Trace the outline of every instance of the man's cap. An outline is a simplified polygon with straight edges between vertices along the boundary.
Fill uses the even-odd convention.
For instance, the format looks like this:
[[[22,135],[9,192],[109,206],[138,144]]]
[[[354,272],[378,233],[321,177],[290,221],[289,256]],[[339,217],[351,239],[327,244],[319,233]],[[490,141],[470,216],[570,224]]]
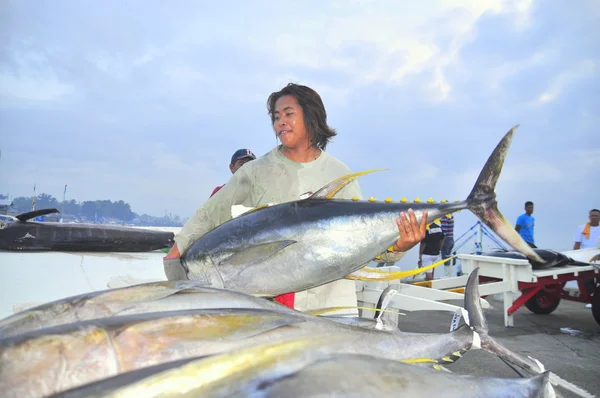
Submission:
[[[238,149],[233,155],[230,163],[232,164],[236,161],[240,159],[247,158],[256,159],[256,157],[250,149]]]

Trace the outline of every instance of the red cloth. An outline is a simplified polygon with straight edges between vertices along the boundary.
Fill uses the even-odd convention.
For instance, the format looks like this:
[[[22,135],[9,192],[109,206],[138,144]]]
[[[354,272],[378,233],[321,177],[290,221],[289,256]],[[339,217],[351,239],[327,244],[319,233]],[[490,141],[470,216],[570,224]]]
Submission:
[[[276,301],[284,305],[293,309],[294,309],[295,295],[294,291],[291,293],[283,294],[275,297],[275,301]]]
[[[222,185],[217,187],[216,187],[211,194],[209,198],[211,197],[221,189],[225,184]]]

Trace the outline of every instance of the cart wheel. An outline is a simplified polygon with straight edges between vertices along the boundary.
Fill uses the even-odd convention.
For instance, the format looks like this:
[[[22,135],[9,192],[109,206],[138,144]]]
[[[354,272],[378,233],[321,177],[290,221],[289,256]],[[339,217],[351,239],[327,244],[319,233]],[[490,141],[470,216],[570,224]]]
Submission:
[[[526,308],[532,312],[536,314],[549,314],[553,312],[558,306],[560,302],[560,298],[558,298],[543,289],[525,303]]]
[[[592,310],[593,316],[596,322],[600,325],[600,285],[599,285],[595,288],[591,303],[592,305]]]

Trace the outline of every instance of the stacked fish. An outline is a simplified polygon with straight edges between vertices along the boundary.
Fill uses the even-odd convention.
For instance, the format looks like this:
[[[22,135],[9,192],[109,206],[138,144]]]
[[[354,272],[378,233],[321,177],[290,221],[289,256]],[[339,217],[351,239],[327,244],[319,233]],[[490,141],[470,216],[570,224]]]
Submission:
[[[399,212],[412,207],[416,218],[430,222],[444,214],[468,208],[517,250],[535,260],[544,261],[526,245],[497,209],[494,188],[513,133],[513,128],[493,151],[467,200],[457,203],[398,204],[335,200],[333,196],[360,173],[336,180],[306,199],[254,210],[223,224],[201,237],[182,257],[186,280],[151,283],[70,297],[27,310],[0,321],[0,391],[3,397],[303,397],[312,396],[495,397],[554,397],[554,386],[560,385],[585,397],[590,395],[546,370],[538,361],[516,354],[490,338],[479,298],[478,269],[470,275],[463,297],[467,323],[447,334],[408,333],[381,325],[381,316],[374,320],[310,314],[288,308],[268,299],[283,293],[303,290],[343,278],[356,279],[372,277],[363,266],[398,239],[400,232],[393,221]],[[519,378],[495,378],[453,374],[442,366],[458,359],[471,349],[481,349],[499,357],[519,373]]]
[[[5,397],[220,397],[243,396],[285,397],[322,396],[390,396],[421,397],[438,395],[468,397],[554,397],[551,374],[536,361],[511,352],[489,336],[478,293],[478,273],[476,269],[470,276],[465,293],[465,305],[470,322],[447,334],[406,333],[399,330],[379,330],[375,321],[358,318],[344,318],[311,315],[285,307],[267,299],[229,290],[202,286],[192,281],[151,283],[85,294],[46,304],[14,315],[0,322],[0,389]],[[535,376],[515,379],[482,377],[449,373],[440,365],[460,358],[467,350],[480,348]]]

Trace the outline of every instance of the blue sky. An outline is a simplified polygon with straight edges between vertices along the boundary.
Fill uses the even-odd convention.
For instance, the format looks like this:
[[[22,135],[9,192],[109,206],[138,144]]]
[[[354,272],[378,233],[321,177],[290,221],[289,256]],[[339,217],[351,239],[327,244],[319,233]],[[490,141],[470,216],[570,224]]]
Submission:
[[[391,170],[362,177],[361,184],[365,197],[464,199],[495,144],[513,125],[520,124],[497,188],[500,209],[512,223],[522,211],[525,200],[536,202],[536,238],[542,248],[570,249],[575,228],[587,220],[588,209],[600,207],[598,177],[600,166],[600,3],[596,1],[437,1],[415,2],[350,0],[285,3],[264,0],[251,2],[159,1],[94,2],[4,1],[0,22],[0,151],[0,190],[13,196],[30,195],[33,187],[62,199],[63,184],[68,184],[68,198],[126,200],[137,213],[161,214],[166,210],[187,218],[209,195],[213,188],[227,181],[229,156],[238,148],[247,147],[262,155],[276,144],[266,111],[266,97],[290,81],[312,86],[323,96],[331,124],[340,133],[328,150],[355,170],[385,167]],[[477,220],[466,210],[456,217],[458,235]]]

